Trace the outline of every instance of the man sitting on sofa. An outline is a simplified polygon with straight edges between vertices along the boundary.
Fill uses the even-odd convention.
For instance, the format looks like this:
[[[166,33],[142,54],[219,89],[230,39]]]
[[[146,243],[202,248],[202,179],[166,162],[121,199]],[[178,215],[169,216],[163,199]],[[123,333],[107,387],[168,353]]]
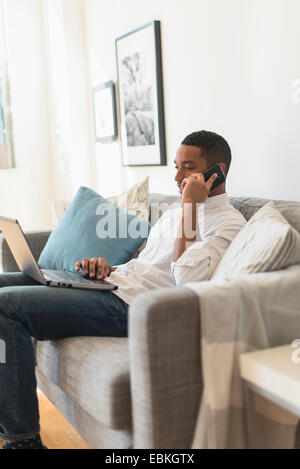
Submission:
[[[127,336],[128,308],[133,298],[142,291],[166,287],[178,286],[186,282],[208,280],[211,276],[230,243],[246,222],[243,216],[229,204],[225,190],[225,183],[210,191],[217,174],[213,174],[206,183],[202,172],[218,163],[227,176],[231,161],[230,147],[224,138],[212,132],[200,131],[187,136],[178,148],[175,160],[176,174],[175,178],[181,197],[181,207],[167,211],[152,228],[145,248],[137,258],[119,266],[112,267],[102,258],[77,260],[76,270],[82,269],[87,277],[103,279],[110,276],[110,282],[118,285],[118,290],[107,292],[46,287],[20,273],[0,274],[0,339],[6,342],[6,364],[0,364],[0,439],[6,440],[5,449],[38,449],[44,447],[40,438],[38,403],[36,391],[35,360],[31,337],[41,340],[55,340],[78,336]]]

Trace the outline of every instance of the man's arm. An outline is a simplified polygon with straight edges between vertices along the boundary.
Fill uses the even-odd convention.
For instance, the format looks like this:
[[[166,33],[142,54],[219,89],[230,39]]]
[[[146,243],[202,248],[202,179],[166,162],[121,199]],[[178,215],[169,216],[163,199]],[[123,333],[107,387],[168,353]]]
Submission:
[[[173,253],[173,262],[176,262],[190,245],[197,240],[197,241],[201,239],[199,233],[198,226],[197,205],[193,203],[186,203],[188,202],[182,204],[182,215],[179,227],[179,231],[176,239],[174,244]]]
[[[200,241],[201,239],[199,231],[198,214],[198,205],[204,203],[208,196],[213,183],[217,176],[215,173],[205,182],[204,177],[202,173],[196,173],[183,180],[181,186],[183,190],[182,195],[182,216],[179,228],[179,232],[174,244],[173,255],[173,262],[176,262],[190,245],[196,241]]]

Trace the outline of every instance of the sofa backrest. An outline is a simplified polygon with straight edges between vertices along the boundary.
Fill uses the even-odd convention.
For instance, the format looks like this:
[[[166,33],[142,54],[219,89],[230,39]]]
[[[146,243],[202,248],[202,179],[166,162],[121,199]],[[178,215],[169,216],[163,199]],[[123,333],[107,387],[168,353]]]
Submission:
[[[262,207],[267,203],[273,200],[273,201],[278,209],[288,222],[300,233],[300,202],[292,201],[285,201],[279,200],[267,199],[244,197],[229,197],[230,203],[243,214],[247,221]]]
[[[167,195],[156,193],[149,193],[150,209],[150,220],[153,225],[157,220],[157,206],[160,205],[160,216],[167,210],[173,208],[177,205],[180,206],[180,196],[174,195]],[[247,221],[262,207],[273,199],[266,199],[247,197],[229,197],[229,202],[244,215]],[[292,201],[273,200],[277,208],[290,224],[300,233],[300,202]]]
[[[156,223],[158,219],[165,211],[181,206],[181,201],[179,196],[173,195],[168,195],[157,193],[149,193],[149,201],[150,209],[149,220],[152,226]]]

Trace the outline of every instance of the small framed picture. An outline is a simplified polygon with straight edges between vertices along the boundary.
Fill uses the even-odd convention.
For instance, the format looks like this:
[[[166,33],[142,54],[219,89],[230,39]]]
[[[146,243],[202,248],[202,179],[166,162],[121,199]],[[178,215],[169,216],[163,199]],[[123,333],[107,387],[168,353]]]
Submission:
[[[166,152],[162,68],[161,40],[160,21],[153,21],[137,29],[116,39],[116,51],[118,75],[118,82],[122,151],[123,166],[141,166],[166,165]]]
[[[93,88],[94,117],[95,131],[95,138],[97,142],[108,142],[116,139],[118,135],[117,125],[115,91],[115,84],[111,80]]]

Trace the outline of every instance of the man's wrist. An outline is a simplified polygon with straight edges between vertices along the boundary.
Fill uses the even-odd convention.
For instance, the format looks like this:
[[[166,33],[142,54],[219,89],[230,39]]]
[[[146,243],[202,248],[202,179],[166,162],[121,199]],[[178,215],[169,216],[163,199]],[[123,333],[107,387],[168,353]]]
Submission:
[[[197,209],[196,204],[185,202],[182,209],[181,226],[181,236],[184,240],[188,241],[192,241],[194,240],[196,235],[197,217]]]
[[[194,206],[199,205],[197,204],[202,204],[204,203],[206,199],[202,200],[197,200],[197,201],[193,199],[189,198],[185,199],[182,199],[182,205],[186,204],[190,204]]]
[[[180,226],[181,228],[180,237],[188,241],[200,241],[203,227],[204,219],[204,203],[184,202],[182,209],[181,223]]]

